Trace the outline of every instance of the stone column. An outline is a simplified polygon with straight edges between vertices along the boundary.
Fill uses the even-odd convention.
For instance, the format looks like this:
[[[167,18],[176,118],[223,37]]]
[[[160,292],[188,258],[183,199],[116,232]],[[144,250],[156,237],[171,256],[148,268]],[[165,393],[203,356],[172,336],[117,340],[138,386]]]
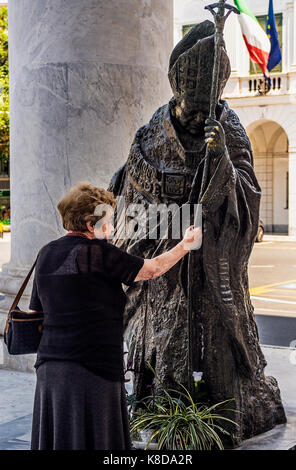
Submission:
[[[2,331],[6,313],[39,248],[46,243],[65,234],[56,206],[58,201],[72,185],[79,181],[87,181],[106,188],[113,173],[125,162],[135,131],[151,117],[152,113],[169,99],[170,91],[167,75],[169,55],[173,46],[173,2],[169,0],[73,0],[9,0],[10,109],[11,131],[11,261],[3,266],[0,278],[0,292],[4,293],[5,299],[0,304],[0,326]],[[19,306],[27,308],[32,285],[32,279]]]

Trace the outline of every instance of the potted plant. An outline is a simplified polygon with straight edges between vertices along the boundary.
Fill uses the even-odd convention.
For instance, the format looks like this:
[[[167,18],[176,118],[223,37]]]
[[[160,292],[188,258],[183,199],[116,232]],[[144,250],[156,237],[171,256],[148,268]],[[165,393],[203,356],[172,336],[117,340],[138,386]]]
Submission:
[[[235,422],[219,413],[225,411],[235,411],[225,407],[231,400],[227,400],[211,406],[204,404],[195,402],[187,389],[181,384],[179,384],[183,391],[172,389],[166,389],[156,375],[150,364],[148,364],[162,388],[163,395],[151,395],[137,401],[138,410],[130,413],[131,434],[137,433],[138,436],[143,430],[149,433],[145,447],[146,450],[152,441],[157,441],[157,450],[203,450],[218,449],[223,450],[224,448],[220,435],[225,434],[230,436],[230,432],[226,430],[223,424],[228,423],[237,426]],[[135,399],[132,404],[135,405]]]

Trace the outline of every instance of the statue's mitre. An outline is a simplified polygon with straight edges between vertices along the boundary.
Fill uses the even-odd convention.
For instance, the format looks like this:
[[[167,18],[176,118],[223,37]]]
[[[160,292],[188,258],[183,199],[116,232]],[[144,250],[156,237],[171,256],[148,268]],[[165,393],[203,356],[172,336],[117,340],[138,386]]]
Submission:
[[[215,41],[215,25],[211,22],[207,20],[192,28],[175,47],[171,55],[168,75],[174,96],[178,103],[184,102],[187,107],[195,107],[201,101],[209,102],[210,98],[214,63]],[[218,94],[217,99],[220,99],[224,88],[231,72],[230,62],[227,54],[225,48],[222,48],[220,56],[220,64],[218,90]]]

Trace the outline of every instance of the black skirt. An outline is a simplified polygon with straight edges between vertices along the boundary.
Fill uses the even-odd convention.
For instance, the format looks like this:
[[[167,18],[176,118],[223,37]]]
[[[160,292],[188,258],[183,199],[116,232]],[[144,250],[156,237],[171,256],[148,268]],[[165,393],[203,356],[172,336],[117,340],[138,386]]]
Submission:
[[[130,450],[132,446],[129,430],[129,424],[124,383],[111,381],[96,375],[78,363],[62,361],[49,361],[40,365],[37,370],[37,379],[34,403],[31,445],[31,450]]]

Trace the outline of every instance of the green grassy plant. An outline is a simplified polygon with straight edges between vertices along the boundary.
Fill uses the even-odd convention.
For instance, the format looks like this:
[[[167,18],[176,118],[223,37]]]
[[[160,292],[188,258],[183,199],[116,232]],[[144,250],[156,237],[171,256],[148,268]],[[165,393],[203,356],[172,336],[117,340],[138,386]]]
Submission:
[[[132,435],[144,430],[151,430],[153,431],[146,445],[145,450],[152,440],[156,440],[158,445],[159,450],[165,449],[176,450],[207,450],[216,449],[223,450],[224,448],[220,435],[223,434],[230,435],[223,425],[228,422],[237,427],[237,425],[234,421],[224,416],[220,413],[224,411],[235,411],[225,407],[232,399],[210,406],[200,403],[195,403],[189,391],[181,384],[179,384],[183,391],[172,389],[166,389],[156,375],[150,364],[148,364],[160,384],[163,391],[163,395],[149,395],[136,403],[141,406],[134,413],[130,412],[131,430]],[[134,398],[132,403],[135,404]]]

